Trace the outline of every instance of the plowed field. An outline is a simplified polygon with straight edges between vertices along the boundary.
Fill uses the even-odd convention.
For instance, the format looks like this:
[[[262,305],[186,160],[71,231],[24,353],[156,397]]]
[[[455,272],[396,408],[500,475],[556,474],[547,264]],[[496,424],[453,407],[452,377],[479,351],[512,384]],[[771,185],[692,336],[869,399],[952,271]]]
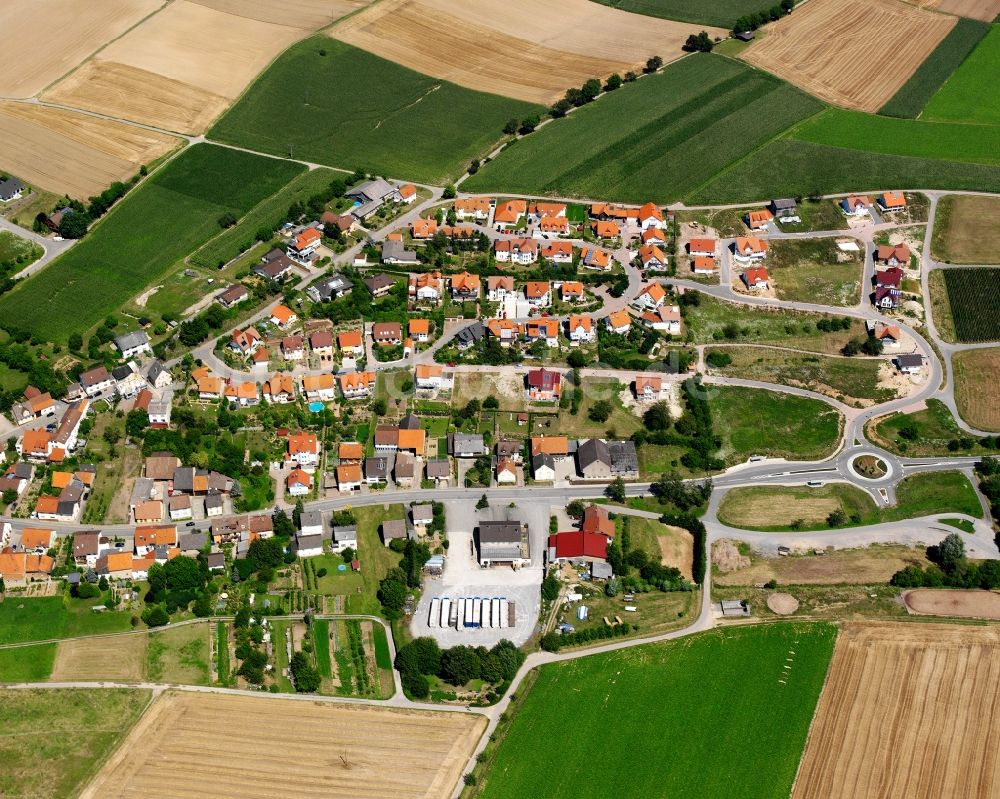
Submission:
[[[166,796],[182,796],[188,799],[311,799],[322,796],[326,799],[442,799],[449,796],[486,724],[484,718],[474,714],[414,712],[316,702],[214,694],[168,693],[159,698],[84,792],[80,799],[159,799]]]
[[[993,22],[1000,12],[1000,0],[927,0],[923,2],[918,1],[914,3],[924,8],[934,9],[942,12],[981,20],[987,22]]]
[[[819,799],[895,797],[938,799],[942,797],[994,797],[1000,789],[1000,727],[995,720],[1000,712],[1000,629],[914,624],[848,624],[841,630],[793,792],[793,799]]]

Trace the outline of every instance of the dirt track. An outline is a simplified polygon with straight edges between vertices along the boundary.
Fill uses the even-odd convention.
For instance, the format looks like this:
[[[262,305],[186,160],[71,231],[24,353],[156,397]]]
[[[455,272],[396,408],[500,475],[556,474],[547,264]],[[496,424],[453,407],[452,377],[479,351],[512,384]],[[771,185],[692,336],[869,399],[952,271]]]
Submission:
[[[957,22],[956,18],[918,8],[898,0],[812,0],[770,27],[767,36],[741,54],[747,62],[773,73],[817,96],[834,104],[870,112],[876,112],[893,96]]]
[[[991,591],[938,589],[919,589],[904,593],[904,600],[907,608],[911,613],[929,615],[1000,620],[1000,593]]]
[[[917,624],[849,623],[841,630],[793,792],[793,799],[821,799],[895,797],[938,799],[942,797],[994,797],[1000,789],[1000,727],[995,721],[1000,710],[1000,629]]]
[[[80,799],[158,799],[169,796],[191,799],[315,799],[373,799],[390,796],[401,799],[442,799],[449,795],[485,725],[485,718],[471,714],[417,712],[256,697],[180,692],[161,695],[82,795]]]

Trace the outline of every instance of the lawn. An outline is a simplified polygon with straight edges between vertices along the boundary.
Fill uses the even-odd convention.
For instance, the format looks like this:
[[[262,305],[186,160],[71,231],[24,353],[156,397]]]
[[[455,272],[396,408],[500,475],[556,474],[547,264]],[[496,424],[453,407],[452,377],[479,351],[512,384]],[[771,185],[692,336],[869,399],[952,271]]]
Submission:
[[[958,342],[969,343],[987,342],[1000,340],[1000,293],[996,290],[1000,282],[1000,268],[970,268],[944,269],[944,279],[956,338]]]
[[[816,239],[776,240],[771,242],[767,266],[772,277],[775,291],[779,299],[827,305],[850,307],[860,302],[863,267],[861,253],[841,253],[833,238]]]
[[[345,562],[341,555],[329,553],[309,559],[316,571],[325,568],[328,572],[323,576],[316,579],[317,593],[328,596],[353,594],[358,588],[363,586],[363,580],[360,574],[350,569],[350,564]],[[343,573],[337,569],[341,566],[345,566]]]
[[[972,450],[962,448],[956,451],[949,449],[949,442],[963,439],[967,434],[959,428],[947,406],[937,399],[928,399],[926,409],[906,414],[897,413],[882,417],[870,423],[866,433],[877,444],[896,454],[914,457],[952,456],[957,453],[974,455],[989,454],[990,450],[985,450],[973,438]],[[901,430],[907,429],[912,425],[916,432],[915,438],[909,439],[899,434]]]
[[[353,508],[357,527],[359,558],[361,566],[361,575],[363,579],[363,594],[349,594],[346,605],[347,612],[381,615],[381,608],[376,596],[379,582],[390,569],[398,565],[402,556],[383,545],[380,533],[380,526],[384,520],[406,518],[403,505],[395,504],[386,506],[376,505]]]
[[[788,138],[783,138],[765,144],[694,192],[687,200],[690,204],[729,203],[764,201],[777,196],[787,196],[872,191],[891,186],[918,186],[929,189],[964,189],[1000,192],[1000,167],[950,160],[940,160],[892,155],[831,146]]]
[[[882,402],[895,397],[895,390],[879,387],[879,368],[884,361],[878,358],[846,357],[834,357],[791,352],[765,347],[737,347],[724,349],[733,358],[730,366],[715,371],[723,375],[810,389],[837,399],[873,400]]]
[[[776,306],[763,308],[725,301],[700,293],[698,305],[685,307],[685,322],[695,344],[704,344],[725,340],[726,326],[735,325],[739,332],[733,342],[764,343],[828,354],[837,353],[850,339],[866,335],[863,322],[856,319],[846,331],[826,332],[818,330],[815,323],[829,316],[781,309]]]
[[[730,465],[746,461],[752,454],[791,459],[817,460],[832,454],[841,438],[842,420],[839,412],[820,400],[758,389],[711,385],[708,392],[715,432],[723,439],[720,454]]]
[[[831,529],[826,518],[839,508],[848,518],[846,527],[876,524],[947,513],[961,513],[976,517],[982,517],[982,509],[975,490],[965,475],[959,472],[936,472],[911,475],[898,484],[896,505],[888,508],[878,508],[869,494],[853,485],[842,483],[829,483],[817,488],[802,486],[759,486],[735,488],[726,492],[718,511],[719,521],[729,526],[742,529],[768,531],[798,531]]]
[[[440,184],[461,174],[471,159],[483,157],[496,143],[507,120],[543,112],[540,106],[467,89],[420,74],[338,41],[320,35],[297,44],[280,56],[209,131],[210,138],[278,155],[295,157],[352,170],[359,166],[379,174]]]
[[[995,78],[1000,72],[1000,27],[992,26],[989,32],[926,105],[922,117],[929,119],[939,119],[981,124],[1000,124],[1000,85]]]
[[[959,195],[946,195],[938,201],[931,247],[934,259],[942,262],[961,264],[986,264],[1000,262],[1000,198],[985,196]]]
[[[619,396],[619,388],[624,388],[616,379],[585,377],[580,381],[583,394],[577,415],[573,415],[568,408],[560,410],[554,428],[545,433],[552,435],[565,435],[578,438],[605,437],[608,430],[615,430],[615,438],[627,438],[642,426],[640,417],[624,407]],[[596,421],[589,416],[596,403],[605,401],[611,403],[611,415],[604,421]],[[572,386],[566,386],[565,391],[572,391]]]
[[[175,627],[150,634],[146,654],[145,673],[150,682],[202,685],[209,685],[209,659],[211,626],[208,622]]]
[[[797,126],[790,134],[794,139],[842,148],[918,158],[964,161],[995,165],[1000,164],[1000,125],[977,125],[884,117],[838,108],[831,108]],[[903,184],[905,186],[925,184]]]
[[[0,649],[0,683],[33,682],[39,682],[47,680],[51,674],[56,651],[57,644],[52,643],[33,646],[4,649]]]
[[[731,29],[739,17],[770,9],[770,5],[760,0],[716,0],[712,3],[694,4],[686,0],[596,0],[602,4],[626,11],[661,18]]]
[[[985,431],[1000,432],[1000,405],[997,401],[997,386],[1000,381],[1000,347],[994,347],[961,351],[954,354],[952,360],[956,401],[959,414],[972,427]]]
[[[112,690],[12,690],[0,692],[0,761],[5,765],[0,772],[0,796],[39,799],[59,799],[77,795],[79,790],[123,739],[149,702],[151,693],[144,690],[116,689]]]
[[[959,18],[955,26],[916,70],[910,78],[881,109],[879,113],[888,116],[914,118],[918,116],[932,97],[959,67],[990,29],[989,23],[967,18]]]
[[[300,174],[273,195],[264,200],[249,212],[235,225],[223,231],[198,249],[189,259],[192,264],[215,269],[237,257],[256,243],[256,233],[262,229],[274,230],[285,220],[289,208],[296,203],[306,204],[311,197],[326,189],[334,179],[346,177],[330,169],[318,168]]]
[[[636,202],[650,201],[665,202],[685,197],[730,164],[738,161],[792,124],[822,109],[820,102],[767,74],[720,56],[696,55],[672,64],[661,73],[636,81],[511,145],[462,185],[465,190],[568,195]]]
[[[486,756],[493,766],[481,777],[483,799],[536,796],[542,779],[547,799],[603,799],[608,796],[687,796],[753,799],[788,797],[837,634],[833,626],[784,624],[707,632],[674,642],[640,647],[544,666],[496,751],[491,743]]]
[[[312,628],[316,657],[316,665],[321,677],[328,678],[332,677],[332,668],[330,648],[330,621],[317,619],[313,623]]]
[[[16,395],[21,393],[28,383],[28,374],[12,368],[4,364],[0,364],[0,391],[4,391],[11,392]]]
[[[0,230],[0,280],[11,277],[17,272],[31,264],[43,255],[43,248],[6,230]]]
[[[14,643],[61,638],[66,624],[67,612],[65,602],[61,596],[40,598],[23,598],[7,595],[0,604],[0,644]]]
[[[0,318],[16,321],[16,325],[47,341],[65,343],[72,332],[84,332],[135,295],[219,230],[218,220],[225,212],[240,216],[304,169],[301,165],[201,143],[187,149],[117,204],[80,243],[39,273],[0,298]]]

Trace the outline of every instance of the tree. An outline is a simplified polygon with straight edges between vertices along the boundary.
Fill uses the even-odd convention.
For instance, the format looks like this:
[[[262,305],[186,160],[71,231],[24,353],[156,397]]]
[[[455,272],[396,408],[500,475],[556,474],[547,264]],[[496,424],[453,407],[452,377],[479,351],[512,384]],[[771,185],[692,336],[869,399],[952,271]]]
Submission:
[[[899,436],[904,439],[910,441],[916,441],[920,436],[920,431],[916,423],[912,420],[908,420],[899,428],[898,432]]]
[[[82,334],[75,332],[68,337],[68,346],[71,351],[78,352],[82,351],[83,343]]]
[[[518,132],[523,135],[527,135],[534,131],[540,122],[540,117],[537,115],[533,115],[522,119]]]
[[[496,396],[490,394],[483,402],[482,408],[490,410],[494,410],[499,408],[499,402]]]
[[[383,416],[387,411],[387,401],[383,398],[380,397],[374,401],[373,406],[373,411],[376,416]]]
[[[560,584],[554,573],[549,573],[544,579],[541,588],[541,595],[544,600],[550,602],[554,601],[558,598],[560,589]]]
[[[226,212],[216,220],[221,228],[229,228],[237,224],[237,219],[234,214],[230,212]]]
[[[599,400],[592,405],[588,413],[588,417],[593,421],[598,422],[605,422],[610,418],[613,408],[611,402],[607,400]]]
[[[479,500],[476,505],[476,510],[481,510],[489,507],[489,502],[487,497],[485,493],[484,493]]]
[[[671,422],[671,417],[668,405],[664,400],[653,404],[643,415],[643,421],[646,428],[652,431],[664,431],[669,429]]]
[[[126,434],[131,438],[137,440],[141,438],[144,432],[149,427],[149,419],[147,411],[140,409],[134,409],[127,414],[125,426]]]
[[[586,102],[591,102],[600,94],[602,89],[600,81],[596,79],[590,79],[585,82],[581,88],[581,91]]]
[[[304,511],[304,500],[300,497],[296,502],[293,511],[292,519],[295,527],[301,530],[301,516]]]
[[[829,527],[837,527],[845,525],[848,521],[847,513],[841,508],[837,508],[827,516],[827,523]]]
[[[607,487],[606,492],[608,498],[615,502],[624,503],[625,499],[625,485],[622,477],[618,477]]]
[[[585,505],[583,501],[579,500],[574,500],[567,504],[566,509],[567,515],[574,519],[580,519],[583,517],[585,509]]]
[[[150,627],[154,627],[163,626],[169,623],[169,616],[164,608],[158,604],[147,608],[143,612],[142,617],[143,621]]]
[[[730,365],[732,361],[731,356],[727,353],[720,351],[710,351],[706,357],[706,362],[708,366],[715,368],[723,368]]]
[[[59,225],[59,233],[65,239],[80,239],[86,234],[90,221],[90,217],[84,212],[65,213]]]
[[[627,71],[624,76],[624,82],[631,82],[635,81],[638,77],[634,71]]]
[[[702,31],[696,35],[693,34],[688,37],[682,49],[689,52],[709,52],[714,48],[714,43],[712,39],[706,31]]]
[[[456,686],[462,686],[471,680],[479,677],[481,672],[481,658],[479,653],[471,647],[465,646],[456,646],[444,651],[441,660],[440,676],[450,684]]]
[[[567,98],[561,98],[552,105],[549,111],[550,116],[557,119],[564,117],[573,106],[573,105]]]
[[[964,542],[960,536],[955,533],[950,533],[937,545],[937,556],[935,560],[938,564],[946,573],[954,571],[959,564],[965,559],[965,547]]]
[[[251,561],[257,571],[268,568],[274,569],[282,563],[284,553],[282,543],[276,538],[263,539],[259,538],[251,543],[247,551],[247,559]]]
[[[660,69],[663,65],[663,61],[661,57],[657,56],[653,56],[646,61],[644,72],[651,73]]]
[[[517,133],[519,127],[519,123],[517,119],[509,119],[505,124],[503,128],[503,133],[507,135],[513,135]]]
[[[607,80],[604,87],[606,91],[612,91],[621,87],[623,80],[619,74],[613,73]]]
[[[303,651],[298,651],[291,657],[290,668],[295,686],[297,692],[308,693],[316,692],[320,686],[320,675],[308,656]]]
[[[107,591],[109,587],[109,583],[106,576],[102,575],[98,583],[98,587],[100,591]]]

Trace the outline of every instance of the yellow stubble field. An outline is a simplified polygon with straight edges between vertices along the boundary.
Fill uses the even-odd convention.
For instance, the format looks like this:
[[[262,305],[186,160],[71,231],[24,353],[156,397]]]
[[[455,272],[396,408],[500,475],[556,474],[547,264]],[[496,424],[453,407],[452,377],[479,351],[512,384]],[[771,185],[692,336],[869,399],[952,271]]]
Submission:
[[[958,18],[924,9],[898,0],[811,0],[795,12],[768,27],[768,35],[742,52],[741,57],[750,63],[773,73],[812,94],[834,104],[874,113],[891,98],[954,26]]]
[[[171,692],[161,695],[82,794],[80,799],[160,799],[165,796],[182,796],[188,799],[311,799],[322,796],[326,799],[444,799],[449,796],[486,725],[485,717],[471,713],[411,711],[313,701],[207,693]]]

